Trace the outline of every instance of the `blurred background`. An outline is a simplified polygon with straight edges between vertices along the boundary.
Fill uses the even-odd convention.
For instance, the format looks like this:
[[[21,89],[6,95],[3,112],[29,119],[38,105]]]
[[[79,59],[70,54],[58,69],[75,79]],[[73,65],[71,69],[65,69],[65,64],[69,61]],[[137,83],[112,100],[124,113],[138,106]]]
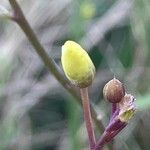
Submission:
[[[106,82],[115,77],[121,80],[124,84],[128,93],[132,93],[137,100],[136,103],[137,109],[136,114],[129,124],[115,139],[113,144],[115,150],[150,150],[150,144],[149,140],[150,136],[150,8],[150,0],[81,0],[18,0],[18,1],[28,20],[47,52],[55,61],[62,71],[60,59],[61,53],[61,47],[66,40],[74,40],[82,45],[89,53],[95,65],[97,72],[96,76],[90,90],[90,99],[103,123],[106,124],[109,118],[110,104],[103,100],[102,89]],[[0,93],[0,150],[88,150],[87,136],[81,107],[60,84],[51,74],[45,66],[17,24],[2,17],[4,7],[11,12],[11,8],[8,0],[0,0]],[[99,137],[99,132],[96,128],[96,132]],[[106,146],[105,150],[109,149]]]

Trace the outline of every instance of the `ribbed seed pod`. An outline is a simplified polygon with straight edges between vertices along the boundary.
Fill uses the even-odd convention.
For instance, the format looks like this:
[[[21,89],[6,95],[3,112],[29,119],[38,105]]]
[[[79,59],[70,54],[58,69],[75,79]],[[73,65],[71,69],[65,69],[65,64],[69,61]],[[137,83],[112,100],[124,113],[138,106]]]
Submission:
[[[125,90],[123,84],[117,79],[115,78],[111,80],[104,86],[103,92],[103,96],[104,94],[105,99],[112,103],[116,103],[120,102],[122,98],[123,98],[125,94]]]

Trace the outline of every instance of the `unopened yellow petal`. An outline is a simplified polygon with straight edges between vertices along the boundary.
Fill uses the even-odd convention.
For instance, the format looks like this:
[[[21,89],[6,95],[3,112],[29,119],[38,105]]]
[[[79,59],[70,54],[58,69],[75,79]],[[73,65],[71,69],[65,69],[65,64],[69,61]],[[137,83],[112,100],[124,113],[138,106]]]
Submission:
[[[119,119],[123,122],[128,122],[133,116],[135,112],[135,109],[130,109],[128,110],[127,110],[123,112],[122,111],[119,115]]]
[[[94,77],[95,72],[95,68],[92,61],[91,60],[88,54],[80,45],[73,41],[67,41],[62,47],[62,53],[61,60],[64,71],[68,79],[74,84],[80,87],[86,87],[90,85]]]
[[[130,94],[125,93],[127,94],[124,96],[119,104],[119,107],[120,111],[118,117],[119,115],[119,119],[123,122],[127,122],[131,119],[135,112],[135,107],[134,102],[135,98]]]

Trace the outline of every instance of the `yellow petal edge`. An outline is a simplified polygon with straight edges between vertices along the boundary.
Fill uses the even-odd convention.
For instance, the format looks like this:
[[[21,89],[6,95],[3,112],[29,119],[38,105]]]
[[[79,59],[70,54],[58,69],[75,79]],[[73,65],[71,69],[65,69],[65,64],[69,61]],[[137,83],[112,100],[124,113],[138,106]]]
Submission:
[[[66,41],[64,45],[62,47],[62,52],[61,61],[65,74],[67,77],[73,84],[82,88],[89,86],[92,82],[95,74],[95,67],[87,52],[83,49],[80,45],[73,41]]]
[[[129,109],[128,109],[122,112],[122,110],[119,114],[119,119],[123,122],[128,122],[133,116],[135,112],[135,109],[133,108]]]

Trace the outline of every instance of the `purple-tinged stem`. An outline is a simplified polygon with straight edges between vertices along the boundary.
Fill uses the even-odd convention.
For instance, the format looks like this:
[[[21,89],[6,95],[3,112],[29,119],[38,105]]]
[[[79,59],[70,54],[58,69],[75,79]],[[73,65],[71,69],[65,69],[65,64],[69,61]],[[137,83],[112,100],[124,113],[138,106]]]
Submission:
[[[106,127],[105,131],[110,132],[117,130],[123,125],[127,123],[120,121],[120,119],[115,117],[116,118],[112,119],[108,126]]]
[[[104,146],[107,141],[107,139],[109,136],[110,132],[104,131],[104,132],[99,140],[96,145],[94,150],[102,150]]]
[[[112,140],[113,140],[114,137],[128,124],[124,123],[121,125],[120,126],[118,129],[119,130],[110,131],[106,131],[104,132],[99,140],[96,145],[94,150],[102,150],[104,146],[104,144],[110,142]]]
[[[123,128],[128,124],[124,122],[121,122],[119,118],[116,117],[117,113],[118,114],[117,110],[114,114],[115,116],[113,117],[112,118],[110,121],[109,125],[107,126],[104,132],[99,140],[96,145],[94,150],[102,150],[102,149],[104,146],[104,144],[110,142]]]
[[[123,124],[121,125],[123,126],[119,126],[121,127],[117,130],[113,132],[107,137],[106,142],[110,142],[122,129],[124,129],[127,124],[125,123]]]
[[[116,112],[117,108],[117,103],[112,103],[112,115],[111,115],[112,117],[115,112]]]
[[[118,112],[120,111],[118,107],[117,109],[114,113],[112,117],[111,115],[111,118],[109,122],[109,124],[115,119],[113,118],[117,118],[115,117],[120,113]]]
[[[89,101],[88,92],[88,88],[81,88],[80,90],[82,102],[83,107],[84,117],[85,121],[88,134],[90,149],[93,150],[94,150],[96,144],[95,140],[95,136],[94,133],[92,120],[91,115]]]

